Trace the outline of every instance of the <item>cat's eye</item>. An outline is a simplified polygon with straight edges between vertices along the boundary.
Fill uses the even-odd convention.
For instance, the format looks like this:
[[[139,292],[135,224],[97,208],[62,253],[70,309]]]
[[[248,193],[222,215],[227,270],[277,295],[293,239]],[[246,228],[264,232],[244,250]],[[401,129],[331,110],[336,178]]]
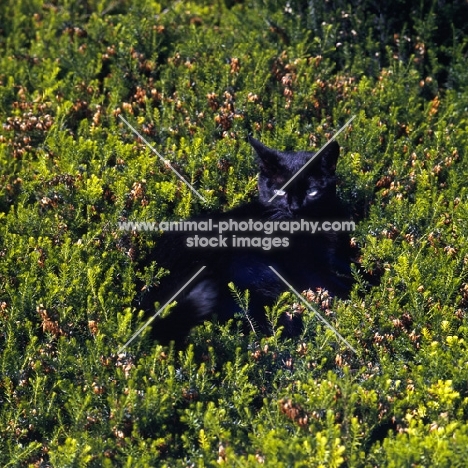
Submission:
[[[283,196],[287,193],[285,191],[281,190],[277,189],[279,190],[274,190],[274,193],[278,196]]]
[[[318,190],[315,190],[309,193],[308,194],[309,197],[314,197],[318,194]]]

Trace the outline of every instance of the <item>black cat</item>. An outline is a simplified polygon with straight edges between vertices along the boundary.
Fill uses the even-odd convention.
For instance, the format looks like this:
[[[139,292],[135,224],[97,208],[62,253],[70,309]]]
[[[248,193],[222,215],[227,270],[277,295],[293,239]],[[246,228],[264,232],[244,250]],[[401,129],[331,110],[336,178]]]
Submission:
[[[214,316],[223,322],[232,318],[240,309],[227,285],[231,282],[241,291],[248,289],[250,293],[249,312],[257,331],[269,334],[273,331],[266,318],[264,305],[271,306],[282,292],[288,289],[278,276],[268,267],[271,266],[299,292],[307,289],[326,288],[332,295],[344,297],[351,287],[349,240],[348,233],[318,230],[314,233],[301,231],[293,233],[278,230],[272,233],[252,229],[263,225],[280,227],[282,221],[290,222],[302,220],[316,222],[319,228],[322,222],[347,220],[337,198],[335,170],[339,152],[339,145],[333,141],[304,169],[304,165],[316,154],[311,152],[283,152],[269,148],[251,137],[250,142],[257,154],[260,172],[258,181],[259,199],[227,212],[201,216],[190,220],[206,225],[209,219],[215,225],[246,227],[250,221],[250,231],[231,230],[220,235],[215,231],[166,232],[158,239],[156,248],[145,260],[145,266],[153,261],[170,271],[170,275],[162,279],[159,285],[145,286],[137,299],[137,306],[152,315],[156,312],[155,301],[163,305],[204,265],[203,271],[176,298],[177,304],[167,317],[152,322],[152,335],[159,343],[166,344],[173,340],[178,345],[182,344],[193,327]],[[302,329],[300,318],[287,314],[280,319],[284,336],[298,335]],[[295,178],[282,191],[281,188],[296,174]],[[211,246],[200,247],[208,242]]]

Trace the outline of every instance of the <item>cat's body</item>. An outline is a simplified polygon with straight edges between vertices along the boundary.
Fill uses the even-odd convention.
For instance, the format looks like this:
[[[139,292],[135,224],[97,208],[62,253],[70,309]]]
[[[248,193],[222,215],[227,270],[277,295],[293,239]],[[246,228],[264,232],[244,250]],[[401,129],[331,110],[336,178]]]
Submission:
[[[163,344],[172,340],[181,345],[192,327],[215,315],[221,322],[232,318],[240,309],[227,285],[232,281],[238,290],[250,292],[249,313],[259,331],[268,333],[272,330],[266,319],[264,305],[271,306],[282,292],[288,289],[282,281],[269,267],[271,266],[297,290],[324,288],[334,295],[345,296],[350,288],[349,241],[347,233],[327,232],[297,232],[293,234],[282,231],[271,232],[268,236],[264,231],[253,230],[247,231],[230,231],[224,234],[226,244],[221,247],[187,247],[187,240],[197,234],[201,237],[219,237],[217,232],[168,232],[162,235],[155,250],[147,257],[146,262],[154,261],[170,271],[170,275],[162,279],[160,285],[147,288],[138,298],[138,306],[151,314],[155,313],[154,303],[163,304],[171,297],[204,265],[203,271],[176,297],[177,305],[168,316],[152,323],[152,336]],[[259,181],[259,199],[225,213],[206,215],[193,220],[200,221],[211,219],[213,224],[231,220],[248,222],[287,221],[305,220],[318,222],[344,220],[336,194],[335,168],[339,152],[339,146],[333,141],[303,170],[304,165],[315,153],[305,152],[280,152],[266,147],[252,137],[250,141],[257,153],[260,168]],[[286,335],[297,335],[301,329],[300,318],[285,317],[280,321]],[[269,249],[244,246],[255,238],[259,242],[265,238],[277,238],[277,246]],[[233,237],[244,239],[242,247],[233,246]],[[297,177],[281,192],[280,188],[297,172]]]

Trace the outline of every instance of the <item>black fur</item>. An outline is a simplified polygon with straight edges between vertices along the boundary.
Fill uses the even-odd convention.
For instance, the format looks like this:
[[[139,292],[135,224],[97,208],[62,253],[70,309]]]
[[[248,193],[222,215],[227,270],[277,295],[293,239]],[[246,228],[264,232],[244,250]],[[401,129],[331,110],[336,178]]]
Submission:
[[[166,344],[173,340],[179,345],[183,343],[191,328],[214,316],[225,322],[240,310],[227,285],[232,281],[239,290],[250,290],[249,316],[253,318],[258,330],[268,334],[272,331],[266,319],[264,306],[273,304],[281,292],[288,289],[268,266],[271,265],[300,292],[306,289],[326,288],[332,295],[345,296],[348,292],[351,284],[349,262],[349,234],[332,232],[290,234],[281,232],[272,233],[269,237],[288,238],[289,247],[278,247],[267,250],[260,248],[234,248],[229,245],[222,248],[190,248],[186,246],[187,238],[196,234],[208,237],[218,237],[217,232],[166,232],[159,238],[155,250],[146,258],[145,264],[155,260],[158,265],[170,270],[170,275],[162,279],[160,285],[144,288],[145,292],[138,296],[138,306],[152,315],[155,311],[154,303],[163,304],[205,264],[205,269],[176,299],[177,305],[167,317],[152,322],[152,335],[158,342]],[[310,152],[283,152],[269,148],[251,137],[250,142],[257,154],[260,171],[258,182],[259,196],[257,200],[225,213],[217,213],[196,218],[199,222],[211,218],[215,222],[231,219],[246,221],[250,219],[262,221],[307,219],[313,221],[334,221],[347,219],[336,196],[336,181],[335,172],[340,146],[335,142],[330,143],[284,190],[285,194],[276,196],[272,202],[268,202],[275,193],[315,155]],[[281,320],[286,336],[297,335],[301,330],[301,320],[297,317],[284,316]],[[226,234],[251,238],[268,236],[262,232],[233,232]]]

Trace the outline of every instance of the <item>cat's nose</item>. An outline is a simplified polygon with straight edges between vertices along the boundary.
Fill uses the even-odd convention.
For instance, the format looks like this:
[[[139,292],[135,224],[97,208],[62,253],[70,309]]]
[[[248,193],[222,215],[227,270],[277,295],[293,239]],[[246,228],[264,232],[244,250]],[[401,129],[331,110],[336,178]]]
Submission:
[[[295,202],[292,202],[289,207],[290,212],[293,214],[297,214],[300,210],[301,207],[299,203]]]

